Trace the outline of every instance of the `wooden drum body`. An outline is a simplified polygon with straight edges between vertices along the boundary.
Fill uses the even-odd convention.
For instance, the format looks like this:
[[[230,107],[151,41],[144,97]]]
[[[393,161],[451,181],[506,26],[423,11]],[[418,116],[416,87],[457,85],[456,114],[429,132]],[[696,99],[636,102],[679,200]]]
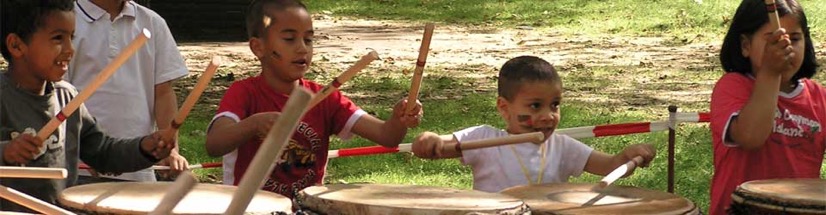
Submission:
[[[300,192],[297,197],[299,203],[302,207],[321,214],[356,214],[360,215],[375,214],[437,214],[441,215],[462,214],[524,214],[528,212],[526,205],[520,200],[512,197],[500,194],[440,187],[404,185],[366,184],[337,184],[333,185],[308,187]]]
[[[100,183],[75,186],[64,190],[60,195],[58,200],[61,205],[79,211],[97,214],[145,214],[154,210],[173,183],[169,182],[118,182],[116,183]],[[233,186],[213,184],[197,184],[179,203],[173,210],[173,214],[220,214],[224,213],[231,201],[236,188]],[[283,196],[274,193],[263,191],[258,191],[248,206],[246,214],[264,214],[291,213],[291,200]]]
[[[625,186],[611,185],[603,189],[592,191],[596,184],[586,183],[550,183],[548,184],[519,186],[506,189],[500,192],[523,200],[531,209],[532,214],[700,214],[693,202],[670,193]]]
[[[772,179],[766,180],[750,181],[742,184],[736,188],[732,195],[732,204],[729,212],[736,214],[826,214],[826,180],[822,179]]]

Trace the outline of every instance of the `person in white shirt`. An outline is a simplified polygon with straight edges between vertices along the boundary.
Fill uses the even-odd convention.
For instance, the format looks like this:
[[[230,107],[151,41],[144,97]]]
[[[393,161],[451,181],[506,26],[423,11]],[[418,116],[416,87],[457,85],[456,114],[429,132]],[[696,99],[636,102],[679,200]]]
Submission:
[[[655,148],[649,144],[639,144],[627,146],[620,154],[612,155],[597,151],[571,137],[553,133],[560,120],[559,107],[562,101],[562,83],[561,79],[551,64],[540,58],[532,56],[521,56],[509,60],[502,67],[499,72],[497,109],[507,125],[505,130],[485,125],[472,127],[447,135],[442,136],[431,132],[425,132],[415,138],[412,150],[416,156],[430,159],[453,158],[461,157],[462,163],[471,167],[474,179],[473,189],[488,192],[497,192],[510,187],[525,185],[561,182],[567,182],[570,176],[578,176],[584,171],[603,176],[637,156],[641,156],[645,160],[638,166],[647,167],[656,154]],[[461,151],[449,150],[441,150],[443,145],[531,132],[543,132],[546,139],[540,143],[525,143]]]
[[[141,136],[170,127],[174,115],[177,111],[177,102],[173,87],[173,81],[188,74],[187,68],[168,27],[164,19],[155,12],[132,1],[118,0],[76,0],[75,5],[76,32],[72,42],[76,52],[69,66],[69,70],[64,78],[82,91],[100,72],[124,48],[145,28],[151,32],[151,38],[110,77],[85,103],[90,113],[94,114],[102,130],[115,137],[124,138]],[[152,170],[146,169],[132,173],[126,173],[114,178],[133,181],[156,181],[156,176]],[[170,165],[174,172],[183,170],[188,164],[187,160],[178,153],[176,148],[169,157],[161,162],[162,165]]]

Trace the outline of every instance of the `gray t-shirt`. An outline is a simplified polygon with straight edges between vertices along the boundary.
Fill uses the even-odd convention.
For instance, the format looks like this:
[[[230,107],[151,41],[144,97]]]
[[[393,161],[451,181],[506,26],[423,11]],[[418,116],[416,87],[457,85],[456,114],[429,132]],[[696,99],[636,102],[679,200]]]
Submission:
[[[0,178],[0,184],[30,195],[49,203],[56,204],[58,195],[64,188],[74,185],[77,179],[77,167],[79,159],[100,172],[112,173],[131,172],[149,167],[157,161],[153,158],[145,156],[140,150],[140,142],[142,138],[126,139],[119,139],[108,137],[100,131],[94,119],[82,104],[73,114],[68,117],[44,143],[47,147],[45,153],[34,160],[24,165],[31,167],[41,167],[66,168],[69,173],[67,179],[34,179]],[[1,155],[13,136],[26,132],[36,132],[40,129],[66,104],[78,93],[70,83],[64,81],[47,83],[45,95],[37,95],[18,88],[10,78],[4,73],[0,73],[0,165],[7,165]],[[11,211],[31,211],[11,202],[0,198],[0,210]]]

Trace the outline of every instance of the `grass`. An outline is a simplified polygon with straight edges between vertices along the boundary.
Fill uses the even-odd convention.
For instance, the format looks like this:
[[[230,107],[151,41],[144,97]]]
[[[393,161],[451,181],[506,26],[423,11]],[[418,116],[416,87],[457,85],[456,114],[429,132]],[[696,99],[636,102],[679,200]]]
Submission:
[[[490,26],[529,26],[570,33],[642,35],[649,36],[670,36],[683,40],[707,39],[718,40],[717,36],[723,35],[740,1],[722,0],[654,0],[650,1],[622,0],[607,1],[575,0],[536,1],[532,0],[360,0],[347,1],[325,0],[311,0],[306,2],[311,11],[338,15],[380,19],[440,22],[446,23],[474,25],[486,24]],[[807,11],[815,37],[821,37],[824,32],[823,28],[826,11],[826,1],[803,1],[802,5]]]

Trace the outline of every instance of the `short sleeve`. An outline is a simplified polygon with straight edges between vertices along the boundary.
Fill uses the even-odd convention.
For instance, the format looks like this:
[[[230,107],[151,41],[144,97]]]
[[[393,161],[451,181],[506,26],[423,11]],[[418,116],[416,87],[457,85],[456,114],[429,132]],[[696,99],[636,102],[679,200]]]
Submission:
[[[485,138],[495,137],[497,135],[495,133],[496,129],[491,127],[482,125],[483,126],[476,126],[464,129],[453,133],[454,138],[459,142],[463,142],[482,139]],[[478,162],[480,158],[484,157],[485,150],[490,148],[480,148],[482,149],[467,150],[463,150],[462,153],[461,161],[464,165],[473,166]]]
[[[181,54],[177,47],[177,45],[164,19],[160,18],[153,20],[153,27],[154,29],[151,40],[155,42],[155,64],[155,85],[163,83],[183,77],[188,74],[188,70]]]
[[[216,119],[223,117],[227,117],[239,122],[243,119],[247,118],[249,115],[248,109],[250,105],[249,100],[249,93],[243,83],[250,83],[245,81],[237,82],[233,83],[226,91],[223,97],[220,102],[218,107],[217,114],[213,117],[212,122],[210,122],[208,130],[209,130]]]
[[[561,144],[564,148],[564,150],[560,151],[564,154],[560,155],[565,157],[564,162],[561,162],[563,166],[563,171],[568,172],[567,175],[576,177],[581,175],[588,160],[593,150],[591,147],[585,144],[580,141],[570,137],[566,135],[559,135]]]
[[[352,137],[351,129],[359,118],[367,113],[362,110],[347,97],[343,95],[340,91],[336,90],[330,94],[326,100],[326,103],[330,105],[331,109],[330,110],[332,122],[332,133],[336,134],[340,138],[346,140]]]
[[[710,112],[711,112],[711,126],[713,142],[732,147],[737,146],[737,144],[726,138],[730,123],[739,113],[743,106],[748,102],[753,86],[753,82],[750,78],[738,73],[727,73],[717,82],[712,92]]]

